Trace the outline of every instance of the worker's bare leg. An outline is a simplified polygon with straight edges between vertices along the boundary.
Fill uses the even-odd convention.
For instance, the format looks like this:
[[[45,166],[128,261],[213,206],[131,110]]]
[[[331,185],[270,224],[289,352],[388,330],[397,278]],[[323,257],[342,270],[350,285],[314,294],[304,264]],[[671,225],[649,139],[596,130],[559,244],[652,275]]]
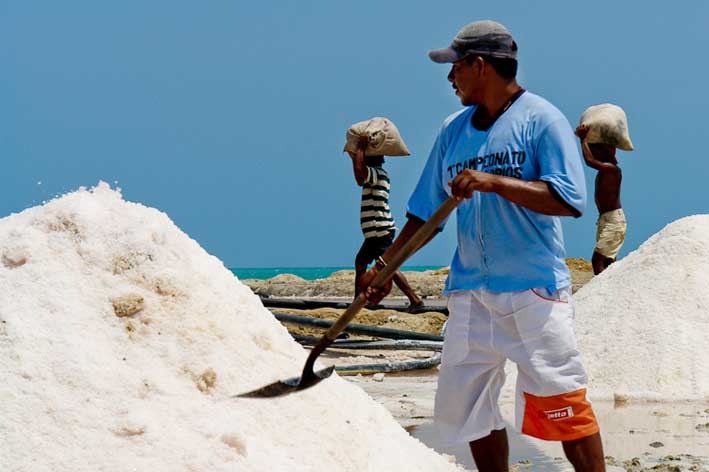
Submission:
[[[600,274],[607,266],[606,261],[606,257],[599,253],[594,251],[592,258],[592,263],[594,275]]]
[[[509,446],[505,428],[500,430],[494,430],[487,436],[469,443],[474,460],[479,472],[508,472],[509,450]]]
[[[576,472],[606,472],[605,463],[601,438],[600,433],[597,433],[590,436],[575,440],[562,442],[564,451],[568,459],[572,464]]]
[[[422,304],[422,300],[418,297],[409,284],[407,280],[403,274],[398,270],[393,277],[393,281],[396,285],[407,297],[412,307]]]
[[[367,265],[364,265],[355,263],[355,287],[354,298],[357,298],[360,292],[360,282],[361,278],[367,270]]]
[[[592,258],[592,263],[594,275],[598,275],[610,265],[616,261],[616,259],[607,257],[597,252],[594,252]]]

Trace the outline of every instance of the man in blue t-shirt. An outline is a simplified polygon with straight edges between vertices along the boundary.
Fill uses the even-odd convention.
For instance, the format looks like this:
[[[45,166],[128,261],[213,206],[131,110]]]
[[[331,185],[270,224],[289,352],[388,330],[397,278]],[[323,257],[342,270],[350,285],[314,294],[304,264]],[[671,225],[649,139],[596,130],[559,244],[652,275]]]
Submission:
[[[508,358],[517,364],[516,425],[520,432],[542,439],[562,441],[566,455],[577,471],[605,471],[600,431],[586,393],[587,379],[576,344],[573,326],[574,314],[560,216],[580,216],[585,208],[586,193],[582,163],[570,125],[562,113],[545,99],[524,90],[516,81],[517,45],[504,25],[491,21],[478,21],[462,27],[449,48],[431,51],[428,56],[437,63],[453,63],[448,78],[465,108],[445,119],[418,183],[407,205],[408,221],[393,245],[381,256],[381,264],[365,274],[362,285],[367,286],[377,271],[395,254],[450,195],[461,200],[457,210],[457,246],[445,288],[450,311],[435,401],[435,423],[445,445],[468,442],[479,470],[508,471],[508,440],[497,402],[505,379],[504,365]],[[378,303],[392,286],[381,289],[367,288],[369,302]]]

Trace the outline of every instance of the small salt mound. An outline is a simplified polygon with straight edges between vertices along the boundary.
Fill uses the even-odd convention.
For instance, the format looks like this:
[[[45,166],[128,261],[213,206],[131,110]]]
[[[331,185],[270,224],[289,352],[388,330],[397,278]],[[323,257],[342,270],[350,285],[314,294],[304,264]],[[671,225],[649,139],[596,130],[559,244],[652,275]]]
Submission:
[[[257,297],[215,258],[177,228],[166,215],[154,209],[124,201],[119,193],[102,182],[94,190],[82,190],[0,220],[0,461],[2,470],[43,472],[117,470],[200,471],[307,471],[322,470],[355,471],[375,470],[452,471],[458,468],[408,435],[382,406],[336,375],[312,389],[276,400],[234,399],[230,396],[300,373],[306,353],[262,305]]]
[[[697,215],[680,219],[668,225],[623,259],[615,263],[577,292],[575,298],[577,303],[576,324],[580,350],[589,374],[590,391],[593,398],[625,397],[652,400],[709,399],[709,344],[707,336],[709,330],[709,215]]]

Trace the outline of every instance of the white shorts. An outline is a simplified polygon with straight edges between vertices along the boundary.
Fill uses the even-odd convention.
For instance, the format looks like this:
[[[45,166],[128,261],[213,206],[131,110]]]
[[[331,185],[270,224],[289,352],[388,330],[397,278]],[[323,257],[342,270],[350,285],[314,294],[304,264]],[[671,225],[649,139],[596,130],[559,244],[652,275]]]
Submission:
[[[498,293],[481,290],[455,292],[449,296],[448,305],[450,316],[447,324],[435,402],[434,420],[445,446],[473,441],[505,427],[498,405],[498,400],[505,379],[504,366],[507,359],[515,361],[518,370],[515,407],[516,429],[524,434],[542,439],[568,441],[592,435],[599,431],[590,403],[586,398],[587,379],[577,348],[573,324],[574,310],[569,288],[551,293],[545,289],[533,289],[517,292]]]
[[[627,229],[627,225],[624,213],[622,208],[601,214],[598,219],[596,237],[597,243],[593,251],[602,255],[607,258],[616,259],[619,252],[624,242]]]

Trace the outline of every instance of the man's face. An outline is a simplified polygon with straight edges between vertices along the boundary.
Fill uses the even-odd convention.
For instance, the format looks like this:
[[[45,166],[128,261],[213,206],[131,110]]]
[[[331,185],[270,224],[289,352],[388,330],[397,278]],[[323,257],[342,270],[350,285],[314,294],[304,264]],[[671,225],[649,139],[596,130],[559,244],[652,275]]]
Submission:
[[[453,87],[456,91],[456,95],[460,98],[461,102],[464,106],[468,106],[475,105],[480,103],[480,92],[482,83],[481,78],[481,63],[482,59],[478,58],[470,64],[463,58],[453,64],[448,76],[448,80],[452,83]]]

